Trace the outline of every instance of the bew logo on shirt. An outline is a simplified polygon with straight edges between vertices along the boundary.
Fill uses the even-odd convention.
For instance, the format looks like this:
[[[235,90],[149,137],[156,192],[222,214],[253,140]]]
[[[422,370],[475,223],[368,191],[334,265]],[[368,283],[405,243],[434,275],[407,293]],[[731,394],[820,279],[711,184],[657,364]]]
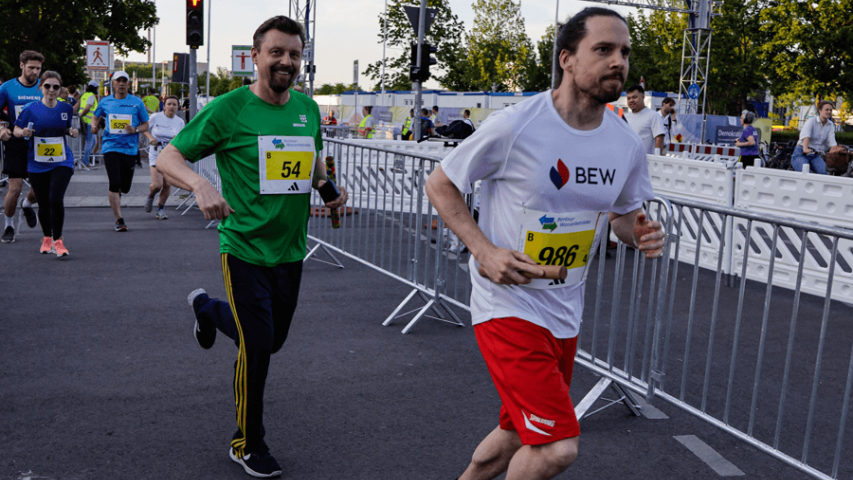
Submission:
[[[607,169],[595,167],[576,167],[574,176],[576,184],[602,185],[613,184],[615,177],[616,169]],[[552,166],[550,170],[550,179],[554,186],[559,190],[568,183],[571,178],[571,174],[569,169],[561,159],[558,159],[556,166]]]

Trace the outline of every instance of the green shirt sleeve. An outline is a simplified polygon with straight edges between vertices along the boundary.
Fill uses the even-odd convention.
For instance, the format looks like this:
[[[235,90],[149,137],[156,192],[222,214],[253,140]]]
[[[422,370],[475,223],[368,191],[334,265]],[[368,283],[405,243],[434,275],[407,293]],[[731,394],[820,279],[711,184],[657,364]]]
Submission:
[[[317,103],[312,100],[313,110],[315,114],[317,125],[317,132],[315,136],[315,144],[317,151],[318,157],[323,149],[322,133],[321,124],[321,118],[319,110]]]
[[[196,116],[188,123],[170,143],[180,151],[188,161],[194,162],[220,151],[227,147],[239,114],[239,109],[234,107],[242,103],[231,100],[232,95],[226,94],[215,99],[198,112]]]

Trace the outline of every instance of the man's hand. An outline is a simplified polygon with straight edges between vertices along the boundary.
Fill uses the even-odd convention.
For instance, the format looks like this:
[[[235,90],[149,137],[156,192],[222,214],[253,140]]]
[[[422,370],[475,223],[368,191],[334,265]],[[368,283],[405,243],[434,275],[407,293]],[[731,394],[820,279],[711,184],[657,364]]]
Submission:
[[[330,209],[333,210],[343,207],[346,203],[348,199],[348,194],[345,187],[337,186],[341,193],[339,197],[335,201],[325,203],[325,206]],[[321,180],[320,186],[326,182]]]
[[[497,284],[510,285],[528,284],[532,280],[519,272],[528,272],[534,277],[538,278],[544,276],[544,271],[530,256],[518,251],[495,247],[487,251],[477,260],[484,271],[486,277]]]
[[[12,137],[12,133],[10,129],[6,128],[0,128],[0,141],[7,141]]]
[[[211,184],[205,181],[199,188],[194,189],[197,205],[203,213],[206,220],[223,219],[235,211],[230,207],[226,201],[216,190]]]
[[[633,227],[633,236],[639,250],[644,252],[647,258],[653,259],[658,258],[662,255],[665,242],[665,236],[661,224],[657,221],[649,221],[645,213],[641,212],[637,214]]]
[[[137,129],[130,124],[129,123],[125,129],[125,131],[129,134],[133,134],[137,132]]]
[[[98,119],[96,118],[95,120],[91,122],[91,131],[93,135],[96,135],[98,133],[99,129],[99,122],[97,121]]]

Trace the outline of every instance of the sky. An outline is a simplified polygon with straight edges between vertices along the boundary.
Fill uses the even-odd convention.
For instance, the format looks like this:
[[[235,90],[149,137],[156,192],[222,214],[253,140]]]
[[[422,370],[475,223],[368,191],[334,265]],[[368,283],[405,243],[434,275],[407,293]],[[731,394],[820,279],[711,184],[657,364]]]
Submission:
[[[353,83],[353,60],[359,60],[359,86],[368,91],[374,83],[362,74],[368,64],[382,60],[379,16],[384,12],[385,0],[317,0],[315,61],[316,65],[315,88],[324,83]],[[289,1],[257,0],[206,0],[205,8],[210,10],[212,28],[210,54],[211,71],[216,71],[216,67],[230,68],[231,45],[250,45],[254,31],[265,20],[276,15],[288,15]],[[156,61],[169,61],[174,52],[189,52],[185,42],[185,2],[172,0],[155,0],[160,21],[156,29]],[[535,41],[545,33],[546,27],[555,21],[556,0],[521,0],[521,11],[524,18],[528,37]],[[472,29],[475,16],[469,0],[451,0],[451,9],[464,24],[467,32]],[[561,19],[595,3],[576,0],[560,0],[559,13]],[[205,45],[198,49],[198,62],[207,62],[207,24],[208,10],[205,14]],[[127,61],[147,61],[147,54],[133,53],[127,56]],[[636,10],[628,7],[610,7],[625,15]],[[396,57],[400,52],[387,49],[386,57]],[[439,88],[434,80],[425,85],[429,88]],[[300,5],[304,10],[305,0],[299,0]]]

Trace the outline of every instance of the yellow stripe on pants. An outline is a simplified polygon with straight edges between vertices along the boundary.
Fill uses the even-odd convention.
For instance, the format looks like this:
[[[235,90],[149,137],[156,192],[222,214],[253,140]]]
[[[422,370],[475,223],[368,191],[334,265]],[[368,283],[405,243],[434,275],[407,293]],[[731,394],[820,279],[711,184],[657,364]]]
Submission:
[[[232,440],[231,445],[235,451],[235,455],[241,459],[244,455],[243,450],[246,444],[247,391],[247,358],[244,337],[242,330],[233,296],[230,271],[228,264],[228,254],[221,254],[224,281],[227,297],[236,325],[239,339],[239,343],[237,364],[235,370],[234,389],[238,428],[242,434],[241,438]]]

